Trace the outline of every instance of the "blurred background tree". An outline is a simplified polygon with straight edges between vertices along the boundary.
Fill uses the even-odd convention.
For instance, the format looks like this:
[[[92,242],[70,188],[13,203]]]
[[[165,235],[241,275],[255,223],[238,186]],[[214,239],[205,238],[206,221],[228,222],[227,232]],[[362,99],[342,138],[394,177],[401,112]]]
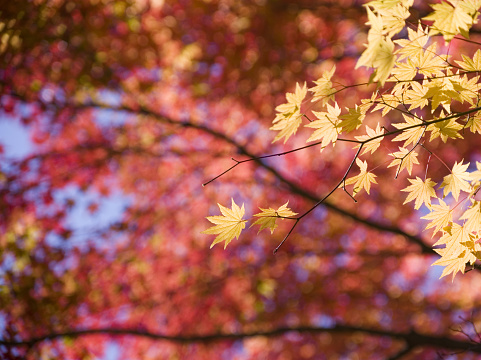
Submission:
[[[361,1],[168,0],[134,1],[84,0],[5,0],[0,9],[0,75],[1,125],[16,124],[29,139],[20,156],[11,155],[19,141],[3,131],[0,168],[0,353],[4,358],[109,359],[185,358],[190,359],[429,359],[459,352],[457,359],[477,359],[480,296],[476,290],[480,275],[477,269],[454,281],[437,279],[442,269],[429,267],[436,258],[429,234],[421,233],[423,226],[410,206],[402,206],[405,180],[393,181],[395,169],[378,169],[378,186],[355,204],[343,193],[336,194],[302,223],[277,255],[271,253],[278,243],[266,232],[247,231],[225,251],[220,247],[209,250],[211,238],[199,233],[209,225],[204,217],[217,211],[216,202],[228,204],[231,196],[251,214],[268,204],[282,205],[287,199],[295,211],[307,210],[341,178],[352,155],[350,147],[340,145],[319,155],[319,149],[308,149],[278,158],[245,164],[203,189],[201,184],[232,165],[231,156],[239,160],[305,145],[300,139],[287,146],[272,143],[270,128],[276,107],[297,82],[312,81],[336,64],[336,83],[346,85],[367,82],[369,71],[352,71],[366,41],[366,14]],[[447,162],[481,160],[477,138],[466,133],[465,141],[436,148],[436,154]],[[353,105],[374,90],[370,87],[350,87],[341,96]],[[450,53],[470,53],[476,45],[453,40]],[[431,10],[423,1],[417,1],[413,11],[413,24]],[[441,171],[443,165],[432,160],[429,171]],[[479,26],[473,29],[472,41],[480,41]],[[281,222],[278,234],[290,226]],[[373,157],[380,164],[387,159]]]

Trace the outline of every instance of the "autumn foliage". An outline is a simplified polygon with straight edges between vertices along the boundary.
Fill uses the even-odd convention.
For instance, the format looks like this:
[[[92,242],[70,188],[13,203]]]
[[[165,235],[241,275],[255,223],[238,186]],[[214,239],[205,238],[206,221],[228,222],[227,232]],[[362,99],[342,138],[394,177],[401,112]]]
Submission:
[[[481,69],[479,1],[331,1],[143,0],[113,1],[21,0],[4,2],[0,10],[0,358],[13,359],[423,359],[445,358],[476,359],[481,352],[480,337],[479,249],[481,158],[479,139],[481,131],[479,73]]]

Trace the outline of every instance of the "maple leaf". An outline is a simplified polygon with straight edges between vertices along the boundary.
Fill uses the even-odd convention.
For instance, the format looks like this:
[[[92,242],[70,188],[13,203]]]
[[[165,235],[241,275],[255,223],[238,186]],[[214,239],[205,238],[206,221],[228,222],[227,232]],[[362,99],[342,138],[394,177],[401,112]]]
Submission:
[[[375,0],[367,3],[366,6],[373,7],[374,11],[379,14],[382,18],[383,24],[383,33],[386,33],[388,37],[391,37],[399,32],[404,28],[405,24],[404,20],[408,18],[410,14],[409,7],[413,5],[413,0]]]
[[[348,114],[341,115],[340,119],[342,119],[340,125],[342,129],[342,131],[349,132],[350,132],[360,127],[362,123],[362,121],[365,117],[365,115],[360,107],[356,105],[355,108],[348,108]]]
[[[243,220],[244,212],[245,214],[244,203],[241,208],[232,199],[232,207],[229,209],[219,204],[218,205],[223,216],[210,216],[206,218],[215,225],[202,232],[204,234],[218,234],[214,240],[210,247],[211,249],[216,244],[225,240],[224,250],[230,242],[236,237],[238,239],[241,232],[245,227],[245,222],[248,220]]]
[[[309,88],[309,92],[310,91],[314,93],[311,102],[315,102],[321,99],[321,104],[324,105],[330,101],[330,100],[334,100],[334,93],[337,91],[332,86],[331,78],[336,70],[335,64],[330,71],[324,72],[320,78],[313,82],[317,85],[315,87]]]
[[[433,220],[425,228],[428,229],[434,227],[433,237],[438,231],[449,225],[452,221],[452,210],[449,205],[447,205],[442,199],[438,199],[440,205],[432,205],[432,208],[429,214],[420,219]]]
[[[464,213],[459,219],[466,220],[464,226],[468,232],[473,232],[475,231],[479,233],[479,231],[481,228],[481,201],[476,201],[472,200],[472,204]]]
[[[466,125],[467,126],[470,128],[471,132],[476,133],[477,131],[480,135],[481,133],[481,111],[479,111],[474,114],[474,115],[470,117]]]
[[[313,111],[313,113],[316,117],[318,119],[306,125],[308,127],[316,129],[306,142],[314,141],[322,139],[321,147],[321,151],[327,146],[331,143],[335,144],[339,134],[340,130],[340,121],[339,117],[341,110],[336,102],[334,107],[328,104],[327,107],[327,112],[317,112]]]
[[[399,141],[406,140],[403,147],[405,147],[412,143],[414,144],[418,142],[421,137],[424,133],[424,126],[416,126],[418,127],[413,127],[404,131],[400,134],[395,137],[392,141]],[[403,116],[406,121],[405,123],[397,123],[392,125],[398,129],[402,129],[413,126],[417,125],[421,125],[424,123],[421,119],[410,117],[404,114]]]
[[[442,273],[441,277],[445,276],[453,272],[453,279],[458,271],[464,272],[466,262],[474,263],[477,257],[465,248],[472,244],[473,250],[479,249],[479,246],[475,246],[474,241],[474,237],[465,227],[455,223],[450,226],[445,226],[443,236],[434,244],[436,245],[445,244],[445,248],[433,249],[442,257],[431,265],[438,265],[446,267]]]
[[[410,192],[403,204],[405,204],[415,199],[415,204],[414,208],[418,210],[423,203],[429,208],[431,207],[431,197],[436,197],[434,186],[437,184],[428,178],[424,181],[418,177],[415,179],[408,179],[411,185],[400,191]]]
[[[404,39],[394,40],[394,44],[395,43],[401,46],[395,53],[399,55],[398,59],[401,60],[407,57],[410,58],[415,58],[420,53],[424,50],[424,46],[426,45],[429,38],[427,28],[424,30],[422,29],[422,25],[420,22],[416,31],[408,27],[408,39]]]
[[[419,164],[417,157],[417,153],[413,150],[411,151],[406,148],[400,147],[399,148],[400,151],[394,153],[388,154],[394,157],[393,161],[388,165],[388,168],[394,166],[400,166],[396,174],[399,174],[404,168],[411,175],[413,164]]]
[[[466,101],[472,105],[476,103],[478,99],[478,92],[481,88],[481,84],[478,83],[479,79],[479,76],[472,77],[470,80],[466,74],[463,76],[453,76],[449,78],[453,88],[458,94],[457,100],[463,103]]]
[[[269,228],[272,234],[277,227],[276,220],[280,217],[283,221],[283,218],[296,216],[298,214],[290,210],[292,209],[287,208],[288,202],[281,206],[276,210],[271,208],[267,209],[258,208],[263,212],[253,215],[260,218],[250,226],[259,225],[261,226],[258,233],[264,229]]]
[[[458,256],[450,258],[443,257],[432,264],[433,265],[446,266],[442,273],[440,277],[441,278],[448,275],[452,272],[452,282],[455,276],[458,272],[464,273],[465,269],[466,263],[470,258],[466,256],[472,255],[466,250],[463,250]],[[438,254],[442,255],[444,249],[434,249]]]
[[[371,9],[367,6],[368,20],[367,24],[371,25],[368,35],[368,42],[366,50],[362,53],[355,66],[356,69],[361,66],[371,67],[375,69],[374,81],[378,81],[383,85],[390,74],[395,62],[394,45],[390,38],[386,38],[383,34],[383,21],[382,16],[374,14]]]
[[[422,85],[427,88],[427,92],[424,95],[426,99],[431,99],[432,103],[431,102],[432,112],[436,110],[439,105],[443,105],[443,106],[449,113],[450,109],[450,105],[453,99],[460,100],[460,96],[458,92],[454,87],[452,83],[448,78],[444,77],[445,78],[440,78],[429,81]]]
[[[473,171],[471,174],[471,191],[469,195],[469,197],[473,197],[476,193],[481,185],[481,162],[476,162],[476,166],[477,170]]]
[[[431,141],[436,138],[440,136],[444,144],[448,138],[463,138],[459,131],[463,129],[462,125],[456,122],[456,119],[452,118],[445,121],[442,121],[435,123],[429,125],[426,130],[431,131],[431,135],[429,141]],[[442,112],[440,118],[442,118],[446,115]]]
[[[377,184],[375,179],[376,175],[372,173],[367,171],[367,162],[363,161],[356,157],[356,163],[360,169],[360,173],[357,175],[346,180],[344,185],[354,184],[353,191],[353,196],[355,196],[359,191],[363,189],[369,194],[370,192],[371,183]]]
[[[467,168],[468,168],[470,163],[464,165],[462,164],[463,160],[458,163],[456,161],[450,174],[444,177],[443,181],[440,187],[443,187],[443,195],[444,197],[451,192],[455,200],[458,201],[460,191],[470,192],[470,187],[469,182],[471,178],[470,173],[466,172]]]
[[[275,108],[278,113],[273,121],[273,125],[269,130],[280,131],[273,141],[274,143],[284,137],[284,144],[289,138],[289,137],[295,134],[302,121],[302,115],[300,112],[301,105],[307,93],[307,88],[305,83],[301,88],[297,82],[295,93],[287,93],[286,98],[288,102],[280,105]]]
[[[445,248],[443,250],[444,255],[450,257],[459,255],[460,251],[464,251],[460,244],[471,240],[471,236],[469,232],[465,227],[460,225],[456,223],[452,223],[452,224],[443,228],[443,236],[433,245],[440,245],[445,244]]]
[[[375,137],[384,134],[384,129],[381,129],[380,125],[378,122],[376,129],[372,129],[368,126],[366,126],[366,129],[367,135],[355,136],[356,140],[361,141],[365,141],[367,140]],[[371,152],[371,154],[379,148],[380,144],[384,137],[380,137],[376,139],[368,142],[364,144],[363,149],[362,155],[369,151]],[[362,145],[358,144],[354,148],[361,146]]]
[[[480,6],[481,2],[478,0],[467,0],[465,1],[451,0],[451,4],[445,1],[444,1],[439,4],[430,5],[435,11],[423,18],[426,20],[430,20],[434,21],[433,25],[431,26],[430,35],[441,33],[446,41],[450,41],[455,36],[460,33],[466,37],[469,30],[478,14],[477,10]]]
[[[428,89],[422,85],[416,82],[413,82],[409,84],[411,88],[406,91],[403,96],[405,104],[411,104],[409,110],[417,108],[423,109],[429,102],[425,95],[426,95]]]
[[[430,76],[441,76],[446,75],[442,72],[445,69],[448,57],[439,55],[436,51],[437,43],[434,43],[428,47],[425,51],[420,52],[416,57],[412,58],[411,57],[413,65],[417,68],[419,73],[427,77]]]
[[[397,108],[401,103],[400,99],[396,95],[388,94],[384,94],[383,96],[382,94],[380,100],[378,100],[376,105],[374,109],[371,111],[376,111],[382,109],[382,116],[384,116],[390,111]]]
[[[459,66],[465,70],[470,71],[481,71],[481,49],[478,49],[474,55],[472,59],[466,55],[462,54],[461,55],[464,61],[455,61]]]
[[[414,63],[411,59],[407,59],[405,63],[396,62],[395,66],[392,70],[391,72],[392,76],[393,77],[388,80],[393,82],[398,81],[405,81],[414,79],[417,74],[418,70],[417,66]]]

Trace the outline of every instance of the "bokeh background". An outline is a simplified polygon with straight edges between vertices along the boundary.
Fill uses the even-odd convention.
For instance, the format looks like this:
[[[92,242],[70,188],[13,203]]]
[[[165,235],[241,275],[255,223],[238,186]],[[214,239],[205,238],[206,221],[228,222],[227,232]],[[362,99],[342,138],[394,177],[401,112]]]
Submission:
[[[366,14],[362,1],[299,0],[137,0],[19,0],[2,2],[0,13],[0,358],[22,359],[476,359],[481,299],[479,269],[452,279],[438,279],[443,268],[430,266],[438,257],[430,248],[435,241],[411,205],[402,206],[406,195],[398,191],[409,184],[404,177],[394,180],[395,168],[386,168],[398,147],[386,141],[371,159],[378,182],[369,195],[360,193],[356,204],[341,190],[301,221],[276,256],[271,253],[292,225],[283,220],[273,236],[268,230],[247,229],[224,250],[221,245],[208,249],[214,237],[200,234],[211,224],[204,217],[220,213],[216,204],[245,203],[246,216],[286,203],[298,214],[306,211],[341,179],[354,154],[353,146],[341,143],[320,153],[316,147],[275,158],[243,164],[205,187],[201,185],[235,164],[231,161],[290,150],[304,145],[309,133],[302,131],[286,145],[272,142],[275,135],[269,131],[277,106],[285,101],[285,92],[294,90],[296,82],[311,83],[336,64],[333,80],[338,86],[367,82],[370,72],[366,69],[353,70],[367,37]],[[467,133],[463,142],[433,142],[429,148],[447,163],[481,161],[479,138]],[[347,89],[336,97],[342,106],[353,106],[376,90],[373,85]],[[472,54],[478,46],[454,40],[448,49],[452,55]],[[428,14],[431,8],[423,1],[415,1],[409,26]],[[442,178],[446,171],[440,161],[429,160],[429,173]],[[423,175],[430,154],[420,151],[421,164],[413,172]],[[400,116],[393,111],[382,120],[387,125],[401,121]],[[481,41],[480,26],[474,27],[471,39]],[[372,113],[365,124],[379,122],[380,113]]]

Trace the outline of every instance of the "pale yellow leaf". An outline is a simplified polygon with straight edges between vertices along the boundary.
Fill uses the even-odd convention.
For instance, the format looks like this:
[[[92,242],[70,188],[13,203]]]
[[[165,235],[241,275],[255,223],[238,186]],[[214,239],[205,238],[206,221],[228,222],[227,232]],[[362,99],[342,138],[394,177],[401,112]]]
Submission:
[[[416,144],[424,133],[424,126],[422,126],[423,122],[421,119],[410,117],[404,114],[403,115],[406,122],[404,123],[391,124],[398,129],[403,129],[408,128],[394,138],[392,141],[401,141],[405,140],[404,147],[408,146],[410,144]]]
[[[476,10],[472,10],[477,6],[479,8],[479,0],[463,0],[459,1],[452,0],[451,3],[443,1],[439,4],[431,5],[434,11],[423,19],[427,20],[431,20],[434,22],[431,28],[430,35],[441,33],[446,41],[450,41],[455,36],[461,33],[461,34],[466,35],[473,23],[478,14]]]
[[[469,259],[465,257],[471,255],[467,250],[463,250],[457,257],[449,258],[442,258],[433,263],[432,265],[436,265],[445,266],[444,270],[440,277],[441,278],[448,275],[452,273],[452,282],[455,276],[458,272],[464,273],[466,264]]]
[[[462,54],[461,55],[464,61],[455,61],[459,66],[465,70],[470,71],[481,71],[481,49],[478,49],[474,55],[472,59],[466,55]]]
[[[295,93],[287,93],[286,96],[288,102],[280,105],[275,108],[278,113],[273,121],[273,125],[269,130],[280,131],[272,142],[276,142],[284,137],[284,143],[288,140],[290,136],[294,135],[302,122],[302,115],[300,112],[301,105],[307,93],[307,88],[305,83],[302,88],[297,82]]]
[[[426,95],[428,89],[421,84],[413,82],[408,85],[412,88],[407,90],[404,94],[403,98],[405,105],[410,104],[409,111],[413,109],[418,108],[422,109],[427,106],[429,102],[425,95]]]
[[[440,205],[432,205],[432,209],[431,209],[430,213],[421,218],[432,221],[426,226],[426,229],[434,228],[433,236],[439,231],[450,224],[452,221],[452,210],[449,205],[447,205],[442,199],[438,199]]]
[[[457,123],[455,117],[444,121],[442,121],[429,125],[426,130],[431,131],[431,135],[429,141],[431,141],[436,138],[440,136],[444,144],[448,138],[463,138],[459,131],[463,129],[463,125]],[[442,118],[446,115],[442,112],[440,118]]]
[[[440,187],[444,188],[443,191],[443,195],[444,197],[451,192],[455,200],[458,201],[460,191],[470,192],[470,183],[469,185],[470,177],[470,173],[466,172],[467,168],[468,168],[470,163],[463,165],[461,160],[460,163],[456,162],[450,174],[444,177],[443,181]]]
[[[335,143],[341,130],[339,115],[340,115],[341,110],[336,102],[334,107],[329,104],[327,106],[327,112],[317,112],[313,111],[313,113],[316,117],[318,119],[306,125],[306,127],[312,128],[316,129],[306,142],[322,140],[321,147],[321,151],[327,146],[331,143]]]
[[[311,102],[315,102],[321,99],[321,104],[324,105],[330,101],[330,100],[334,100],[334,94],[337,90],[332,87],[331,79],[335,71],[336,67],[335,64],[330,71],[327,71],[322,74],[321,78],[313,82],[317,85],[309,89],[309,91],[313,92],[313,97]]]
[[[384,129],[381,128],[378,122],[376,129],[372,129],[368,126],[366,126],[366,135],[356,136],[355,139],[359,141],[366,141],[372,138],[379,136],[379,137],[373,140],[366,142],[363,147],[362,155],[368,152],[374,153],[379,147],[383,138],[384,137],[380,136],[384,134]],[[358,143],[354,148],[361,146]]]
[[[260,225],[260,229],[259,229],[258,233],[264,229],[269,228],[272,234],[277,227],[276,220],[280,218],[283,219],[283,218],[292,217],[298,214],[287,207],[288,203],[287,202],[276,210],[271,208],[267,209],[258,208],[263,212],[253,215],[260,218],[254,222],[251,227],[255,225]]]
[[[429,178],[424,181],[418,177],[415,179],[408,179],[411,185],[400,191],[410,192],[403,204],[405,204],[411,201],[415,200],[415,204],[414,208],[418,210],[423,203],[429,208],[431,207],[431,197],[436,197],[434,186],[437,184]]]
[[[408,39],[393,40],[397,44],[401,46],[396,52],[396,54],[399,54],[399,60],[406,58],[414,58],[418,56],[418,54],[423,52],[429,38],[427,28],[423,30],[421,23],[418,24],[417,32],[408,27]]]
[[[212,244],[211,245],[211,249],[216,244],[225,241],[224,250],[230,242],[236,237],[238,239],[241,232],[245,227],[246,220],[242,220],[245,212],[244,205],[240,208],[232,198],[232,205],[231,209],[225,207],[219,204],[218,205],[223,216],[210,216],[206,218],[215,225],[202,232],[204,234],[210,234],[217,235]]]
[[[404,169],[406,169],[410,176],[411,175],[412,169],[414,164],[419,164],[417,157],[417,153],[413,150],[411,151],[403,147],[399,147],[399,151],[394,153],[388,154],[394,157],[393,161],[388,165],[388,168],[394,166],[399,166],[398,174]]]
[[[355,108],[348,108],[348,114],[341,115],[340,118],[342,120],[340,124],[341,127],[343,132],[350,132],[360,127],[364,118],[365,118],[365,113],[363,113],[362,108],[356,105]]]
[[[477,112],[469,118],[469,119],[466,126],[470,128],[471,132],[476,133],[476,132],[480,134],[481,134],[481,111],[479,111]]]
[[[367,170],[367,162],[361,160],[357,157],[356,162],[360,169],[360,173],[357,175],[346,180],[344,185],[354,184],[353,189],[353,196],[355,196],[359,191],[363,189],[369,194],[370,192],[371,183],[377,184],[375,179],[376,175],[368,171]]]
[[[466,220],[464,226],[468,232],[479,232],[481,229],[481,201],[475,201],[473,200],[471,205],[464,213],[459,219]]]

